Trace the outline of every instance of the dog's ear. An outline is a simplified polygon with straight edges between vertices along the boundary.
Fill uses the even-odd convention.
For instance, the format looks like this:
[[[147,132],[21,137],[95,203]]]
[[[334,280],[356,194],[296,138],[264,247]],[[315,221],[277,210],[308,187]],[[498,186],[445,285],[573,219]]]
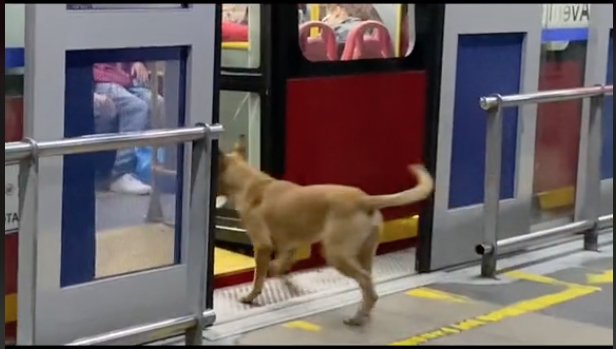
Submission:
[[[234,152],[235,152],[239,155],[245,160],[247,160],[247,148],[245,135],[241,134],[238,138],[234,146]]]

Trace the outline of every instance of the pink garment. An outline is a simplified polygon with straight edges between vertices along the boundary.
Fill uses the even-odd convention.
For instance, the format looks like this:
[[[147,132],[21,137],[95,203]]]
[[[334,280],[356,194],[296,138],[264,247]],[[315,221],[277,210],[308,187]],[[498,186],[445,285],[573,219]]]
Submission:
[[[130,87],[132,84],[132,79],[130,73],[130,65],[126,63],[100,63],[98,64],[94,64],[93,69],[93,77],[95,83],[116,83],[124,87]]]

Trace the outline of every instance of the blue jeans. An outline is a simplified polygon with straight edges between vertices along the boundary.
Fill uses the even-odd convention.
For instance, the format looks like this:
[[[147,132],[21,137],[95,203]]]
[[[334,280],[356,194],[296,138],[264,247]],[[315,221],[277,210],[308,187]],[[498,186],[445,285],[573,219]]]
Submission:
[[[111,83],[97,83],[94,92],[108,96],[115,103],[116,115],[111,117],[100,115],[95,110],[95,127],[96,133],[127,132],[143,131],[150,128],[151,112],[151,99],[152,95],[150,90],[144,87],[135,87],[125,88],[119,84]],[[115,160],[111,173],[111,181],[125,174],[135,172],[137,158],[136,156],[137,148],[117,149]],[[159,103],[163,97],[157,95]]]

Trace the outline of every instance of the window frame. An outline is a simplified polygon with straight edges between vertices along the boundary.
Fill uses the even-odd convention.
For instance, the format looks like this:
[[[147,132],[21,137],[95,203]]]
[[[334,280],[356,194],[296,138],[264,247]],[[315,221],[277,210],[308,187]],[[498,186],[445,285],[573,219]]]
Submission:
[[[268,53],[265,49],[266,48],[270,31],[269,30],[270,27],[266,21],[267,17],[264,14],[264,9],[269,5],[263,4],[255,4],[261,6],[259,18],[259,29],[260,33],[258,43],[260,45],[259,56],[259,63],[257,67],[225,67],[222,63],[222,55],[224,50],[223,46],[224,44],[221,39],[221,63],[220,67],[223,78],[226,74],[229,76],[235,76],[237,75],[243,78],[255,74],[259,74],[263,75],[265,73],[267,65]],[[218,27],[222,38],[222,19]],[[222,17],[222,6],[225,4],[218,4]],[[250,32],[249,34],[249,41],[250,39]],[[250,22],[249,27],[250,29]]]
[[[313,62],[304,57],[299,45],[299,21],[296,4],[287,4],[276,6],[276,11],[280,21],[278,27],[280,33],[273,33],[279,36],[278,42],[286,42],[287,50],[287,60],[291,67],[289,76],[299,78],[304,77],[342,75],[353,75],[369,73],[378,73],[417,70],[423,70],[430,62],[429,52],[431,45],[426,41],[435,35],[429,31],[429,19],[423,18],[430,15],[435,11],[429,7],[435,5],[422,4],[415,4],[415,41],[412,52],[407,56],[382,59],[372,59],[341,61],[329,61]],[[294,42],[290,44],[292,37]]]

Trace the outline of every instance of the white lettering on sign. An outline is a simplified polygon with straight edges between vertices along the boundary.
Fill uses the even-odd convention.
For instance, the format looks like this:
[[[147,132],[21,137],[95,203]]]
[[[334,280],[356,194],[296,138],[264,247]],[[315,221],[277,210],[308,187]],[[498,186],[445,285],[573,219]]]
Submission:
[[[590,12],[590,4],[543,4],[543,13],[542,26],[544,29],[565,28],[583,28],[588,27]]]
[[[5,166],[5,235],[8,234],[17,232],[19,225],[19,207],[18,184],[19,165]]]

